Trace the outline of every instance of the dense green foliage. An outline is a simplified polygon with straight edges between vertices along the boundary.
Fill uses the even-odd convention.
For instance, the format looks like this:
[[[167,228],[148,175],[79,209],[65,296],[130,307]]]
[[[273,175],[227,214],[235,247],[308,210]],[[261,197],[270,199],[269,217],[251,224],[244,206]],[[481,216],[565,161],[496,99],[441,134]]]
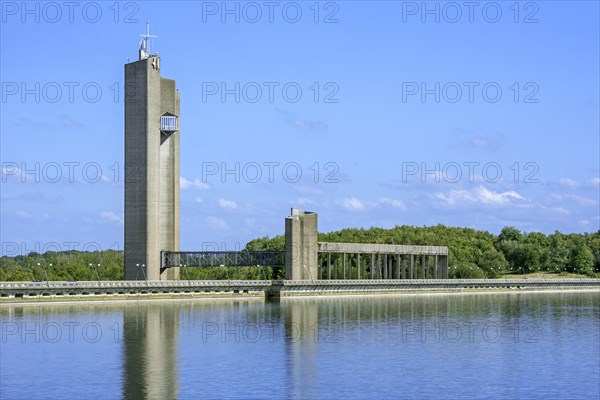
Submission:
[[[103,280],[124,280],[123,259],[123,252],[110,250],[99,252],[89,252],[71,251],[59,252],[49,251],[43,254],[32,252],[25,256],[5,257],[0,257],[0,281],[21,281],[44,280],[48,279],[58,281],[73,280],[90,281],[98,279]]]
[[[594,272],[600,271],[600,231],[592,234],[562,234],[558,231],[548,236],[538,232],[524,233],[513,227],[505,227],[498,236],[488,232],[465,228],[449,227],[442,225],[428,227],[398,226],[391,229],[374,228],[366,229],[349,229],[328,233],[319,233],[318,238],[320,242],[372,243],[389,244],[437,245],[449,247],[449,272],[451,278],[495,278],[507,273],[522,274],[536,272],[573,273],[594,276]],[[284,250],[284,236],[277,236],[273,238],[261,238],[250,241],[245,247],[249,250]]]
[[[429,227],[400,226],[390,229],[373,228],[369,229],[346,229],[335,232],[319,234],[318,240],[324,242],[372,243],[391,244],[438,245],[449,247],[450,278],[494,278],[506,274],[524,274],[538,272],[573,273],[591,276],[600,271],[600,231],[592,234],[563,234],[558,231],[548,236],[537,232],[523,233],[512,227],[505,227],[498,236],[479,230],[438,225]],[[69,251],[65,252],[47,252],[43,254],[32,253],[22,256],[0,258],[0,281],[64,280],[123,280],[123,253],[118,251],[88,252]],[[189,268],[181,274],[181,279],[281,279],[284,272],[280,269],[253,267],[244,268],[215,267],[211,268]],[[283,235],[272,238],[265,237],[252,240],[246,245],[245,250],[283,251],[285,243]]]

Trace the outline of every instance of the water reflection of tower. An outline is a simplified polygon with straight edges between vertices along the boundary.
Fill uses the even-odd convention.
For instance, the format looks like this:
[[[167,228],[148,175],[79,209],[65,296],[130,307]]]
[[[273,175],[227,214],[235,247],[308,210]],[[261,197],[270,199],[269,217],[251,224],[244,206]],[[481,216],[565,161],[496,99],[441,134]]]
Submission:
[[[319,383],[317,358],[318,336],[318,306],[316,302],[308,300],[283,300],[281,305],[284,317],[286,356],[286,373],[288,393],[286,397],[303,399],[316,397]]]
[[[123,351],[123,377],[122,388],[123,398],[132,399],[177,398],[179,390],[177,360],[179,315],[178,308],[174,305],[162,303],[154,304],[139,303],[125,307],[123,323],[124,346]]]

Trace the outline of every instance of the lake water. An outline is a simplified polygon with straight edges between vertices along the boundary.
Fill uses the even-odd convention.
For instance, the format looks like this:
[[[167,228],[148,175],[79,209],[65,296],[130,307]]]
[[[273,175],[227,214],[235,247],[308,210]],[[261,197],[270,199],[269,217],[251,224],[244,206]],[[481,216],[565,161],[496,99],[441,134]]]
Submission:
[[[596,292],[407,295],[383,297],[310,298],[273,303],[256,300],[196,300],[53,304],[49,305],[1,306],[0,398],[5,399],[230,398],[269,399],[296,398],[374,399],[378,398],[441,399],[479,398],[492,399],[540,398],[598,399],[600,395],[600,295]]]

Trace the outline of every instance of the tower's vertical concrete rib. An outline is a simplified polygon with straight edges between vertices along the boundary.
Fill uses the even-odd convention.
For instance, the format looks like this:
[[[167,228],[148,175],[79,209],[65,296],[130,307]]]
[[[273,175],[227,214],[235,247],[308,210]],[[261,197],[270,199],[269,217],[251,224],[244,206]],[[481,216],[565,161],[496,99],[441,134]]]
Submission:
[[[125,280],[145,279],[151,280],[166,279],[176,279],[179,273],[178,268],[172,268],[161,274],[161,251],[179,251],[180,240],[179,233],[180,140],[179,131],[180,99],[174,80],[160,77],[160,58],[149,53],[148,44],[149,34],[144,42],[140,42],[140,60],[125,65],[125,215],[125,233],[124,250]]]

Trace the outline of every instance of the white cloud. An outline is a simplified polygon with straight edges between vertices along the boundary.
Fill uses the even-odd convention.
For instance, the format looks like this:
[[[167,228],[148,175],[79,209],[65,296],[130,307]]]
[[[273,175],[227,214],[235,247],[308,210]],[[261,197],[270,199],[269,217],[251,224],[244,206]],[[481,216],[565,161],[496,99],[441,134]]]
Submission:
[[[180,187],[182,190],[189,189],[194,189],[205,190],[210,189],[210,185],[201,181],[201,180],[197,178],[192,181],[188,180],[180,175]]]
[[[522,200],[527,200],[515,191],[508,191],[500,193],[489,190],[482,186],[480,186],[474,190],[482,203],[491,204],[503,204],[510,201],[515,199]]]
[[[600,186],[600,177],[597,177],[590,179],[588,182],[590,186]]]
[[[560,186],[566,187],[570,189],[575,189],[589,187],[597,188],[600,184],[600,177],[596,177],[586,180],[580,182],[576,180],[569,178],[563,177],[554,182]]]
[[[81,127],[85,126],[84,124],[72,117],[68,115],[62,115],[60,118],[61,125],[64,127]]]
[[[310,199],[305,197],[302,197],[297,199],[289,202],[291,203],[289,204],[301,206],[308,205],[314,205],[318,204],[314,201]]]
[[[326,129],[328,128],[327,124],[324,123],[320,121],[313,121],[302,119],[294,119],[296,120],[291,120],[287,121],[296,128],[307,130],[315,130]]]
[[[362,200],[355,197],[349,197],[336,201],[336,204],[341,206],[346,209],[350,211],[356,212],[360,212],[379,207],[379,206],[383,205],[392,207],[398,209],[403,210],[407,209],[406,208],[405,204],[400,200],[383,197],[379,198],[378,201],[374,201]]]
[[[505,136],[500,132],[490,132],[479,130],[473,132],[469,132],[462,128],[455,128],[452,133],[461,140],[457,143],[462,148],[467,147],[478,150],[494,151],[500,148],[505,141]]]
[[[297,184],[293,186],[293,189],[298,192],[305,195],[318,195],[323,193],[323,191],[315,187]]]
[[[488,136],[481,135],[467,139],[466,143],[471,147],[476,149],[491,150],[497,150],[501,145],[501,141],[499,136],[495,137]]]
[[[383,197],[379,199],[380,204],[388,205],[394,208],[405,210],[406,208],[405,204],[400,200],[392,199],[385,197]]]
[[[25,182],[27,181],[27,177],[18,166],[12,164],[15,164],[11,162],[9,166],[8,164],[10,163],[3,163],[7,165],[2,166],[1,170],[1,174],[3,178],[2,180],[3,182],[7,182],[8,177],[12,176],[16,177],[14,179],[18,178],[21,182]]]
[[[213,216],[208,216],[204,219],[209,227],[219,230],[229,230],[229,227],[227,223],[223,219]]]
[[[114,221],[116,222],[123,223],[123,218],[119,215],[113,212],[109,211],[106,211],[101,213],[101,217],[110,221]]]
[[[578,203],[583,206],[594,206],[599,205],[597,201],[592,199],[574,194],[568,197],[574,200]]]
[[[348,210],[353,211],[363,211],[367,209],[367,203],[361,200],[354,197],[350,197],[352,198],[347,198],[343,199],[337,203],[339,204]]]
[[[570,211],[567,209],[563,207],[553,207],[548,209],[555,214],[559,214],[566,215],[570,214]]]
[[[573,194],[561,195],[563,194],[551,194],[549,197],[553,200],[559,201],[568,200],[572,200],[582,206],[594,206],[599,205],[597,201],[589,198]]]
[[[228,200],[221,198],[220,198],[217,203],[219,207],[224,208],[222,209],[227,209],[231,210],[236,209],[238,208],[238,204],[234,201],[232,200]]]
[[[196,197],[195,200],[197,203],[202,204],[204,201],[205,200],[200,197]]]
[[[434,194],[434,197],[447,203],[447,205],[460,205],[464,203],[475,203],[499,205],[500,204],[505,204],[515,200],[528,201],[518,193],[514,191],[498,192],[492,191],[482,186],[476,188],[471,190],[451,190],[446,193],[438,193]]]
[[[578,182],[570,178],[560,178],[558,181],[559,184],[570,188],[576,188],[580,186]]]

